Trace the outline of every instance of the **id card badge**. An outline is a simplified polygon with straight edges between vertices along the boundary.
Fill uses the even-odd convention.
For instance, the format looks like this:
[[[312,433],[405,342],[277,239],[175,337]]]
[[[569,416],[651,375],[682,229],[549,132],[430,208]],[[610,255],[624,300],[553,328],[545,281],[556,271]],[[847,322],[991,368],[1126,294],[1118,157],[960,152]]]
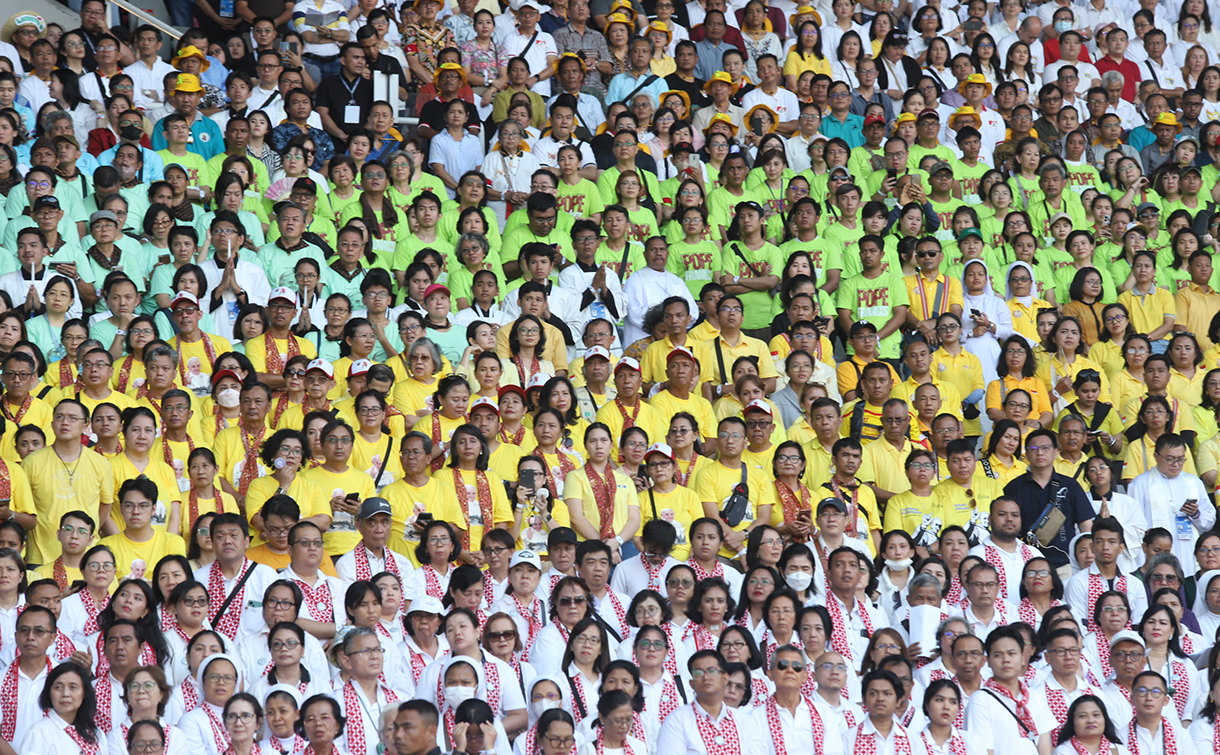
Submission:
[[[1182,541],[1188,541],[1192,539],[1193,533],[1193,525],[1190,519],[1184,515],[1178,514],[1175,518],[1177,538]]]
[[[350,104],[346,106],[345,105],[344,118],[345,123],[354,124],[360,123],[360,109],[358,105]]]

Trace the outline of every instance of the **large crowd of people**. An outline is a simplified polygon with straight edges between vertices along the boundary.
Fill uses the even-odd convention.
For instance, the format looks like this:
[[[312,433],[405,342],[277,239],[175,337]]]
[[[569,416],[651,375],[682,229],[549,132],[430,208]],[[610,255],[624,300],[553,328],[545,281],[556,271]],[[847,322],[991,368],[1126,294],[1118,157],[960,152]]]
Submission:
[[[1209,0],[967,0],[768,0],[448,0],[168,0],[169,25],[138,25],[102,0],[73,0],[81,25],[71,31],[24,10],[0,27],[0,751],[0,755],[1133,755],[1220,753],[1220,538],[1215,501],[1220,456],[1220,35]]]

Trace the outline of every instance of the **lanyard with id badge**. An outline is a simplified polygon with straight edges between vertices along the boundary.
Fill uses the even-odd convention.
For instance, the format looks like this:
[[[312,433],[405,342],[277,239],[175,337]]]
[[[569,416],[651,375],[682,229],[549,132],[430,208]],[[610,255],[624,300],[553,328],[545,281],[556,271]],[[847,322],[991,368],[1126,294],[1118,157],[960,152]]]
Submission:
[[[350,97],[349,102],[344,109],[344,122],[348,124],[361,124],[360,112],[360,108],[355,99],[355,91],[361,80],[358,76],[354,83],[349,86],[341,75],[340,79],[349,93]]]
[[[1194,533],[1193,525],[1190,518],[1182,512],[1181,507],[1175,511],[1176,536],[1179,541],[1190,541]],[[1183,505],[1189,505],[1198,503],[1197,499],[1192,498],[1185,501]]]

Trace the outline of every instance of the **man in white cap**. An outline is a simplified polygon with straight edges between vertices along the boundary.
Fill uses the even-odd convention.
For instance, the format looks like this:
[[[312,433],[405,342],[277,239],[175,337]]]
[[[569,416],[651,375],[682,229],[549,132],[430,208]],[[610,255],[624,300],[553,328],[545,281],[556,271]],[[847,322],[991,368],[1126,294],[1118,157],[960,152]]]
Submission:
[[[542,559],[536,551],[522,549],[514,553],[509,564],[509,578],[513,589],[490,606],[489,615],[502,612],[508,615],[516,624],[520,641],[527,651],[532,645],[535,638],[548,621],[549,613],[546,602],[537,596],[536,592],[542,576]]]
[[[584,382],[576,388],[576,399],[579,413],[589,422],[594,422],[598,411],[610,401],[617,397],[617,390],[609,380],[611,366],[614,361],[609,351],[598,344],[588,349],[580,362],[580,371]]]
[[[389,501],[380,497],[366,498],[358,512],[356,526],[362,540],[355,548],[337,560],[336,569],[339,578],[346,582],[370,579],[377,574],[388,571],[402,578],[412,569],[410,562],[386,547],[392,528],[392,509]]]
[[[178,333],[168,344],[177,351],[181,374],[185,376],[183,388],[208,391],[214,364],[219,355],[232,351],[230,340],[221,336],[204,333],[199,327],[203,312],[197,297],[189,291],[181,291],[175,295],[170,304],[171,314],[178,328]],[[197,386],[196,376],[201,376]]]
[[[506,57],[524,57],[530,65],[530,77],[527,82],[533,90],[545,99],[551,94],[551,84],[548,79],[554,74],[553,62],[558,58],[558,49],[552,36],[536,27],[541,17],[542,6],[535,0],[520,0],[514,4],[517,23],[517,28],[504,38],[502,51]]]
[[[301,403],[290,406],[284,413],[277,427],[285,427],[304,430],[304,417],[315,411],[331,412],[335,407],[329,396],[336,385],[333,363],[323,359],[313,359],[307,364],[304,379],[306,393]]]
[[[1105,707],[1117,731],[1126,734],[1134,714],[1133,706],[1135,679],[1147,666],[1147,648],[1144,639],[1136,632],[1124,629],[1118,632],[1110,639],[1109,648],[1102,647],[1098,649],[1099,653],[1108,653],[1109,664],[1113,671],[1113,677],[1103,683],[1100,696],[1105,702]]]
[[[263,337],[253,339],[246,344],[246,354],[258,375],[258,379],[273,388],[283,388],[285,383],[282,373],[284,365],[291,358],[299,354],[304,354],[312,359],[317,357],[316,347],[311,341],[297,336],[291,331],[291,325],[297,314],[298,303],[296,293],[289,288],[281,287],[272,290],[267,306],[269,326]]]

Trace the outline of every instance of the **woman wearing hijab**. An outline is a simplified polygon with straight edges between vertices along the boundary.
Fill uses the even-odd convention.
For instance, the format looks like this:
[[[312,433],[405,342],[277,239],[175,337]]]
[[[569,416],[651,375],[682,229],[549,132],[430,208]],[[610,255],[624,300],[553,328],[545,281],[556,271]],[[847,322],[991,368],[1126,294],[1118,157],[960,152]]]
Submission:
[[[1037,334],[1037,314],[1040,309],[1049,308],[1051,304],[1036,296],[1036,275],[1033,267],[1027,262],[1018,260],[1008,266],[1005,277],[1005,295],[1014,331],[1026,338],[1032,347],[1040,341]]]
[[[1220,627],[1220,570],[1212,570],[1203,574],[1196,582],[1197,587],[1195,601],[1192,609],[1199,626],[1197,631],[1205,638],[1214,638]]]
[[[985,383],[998,379],[995,368],[1000,356],[1000,343],[1013,334],[1012,317],[1006,302],[996,295],[991,284],[989,271],[985,262],[975,259],[967,262],[962,272],[963,308],[963,347],[979,358],[983,368]]]

